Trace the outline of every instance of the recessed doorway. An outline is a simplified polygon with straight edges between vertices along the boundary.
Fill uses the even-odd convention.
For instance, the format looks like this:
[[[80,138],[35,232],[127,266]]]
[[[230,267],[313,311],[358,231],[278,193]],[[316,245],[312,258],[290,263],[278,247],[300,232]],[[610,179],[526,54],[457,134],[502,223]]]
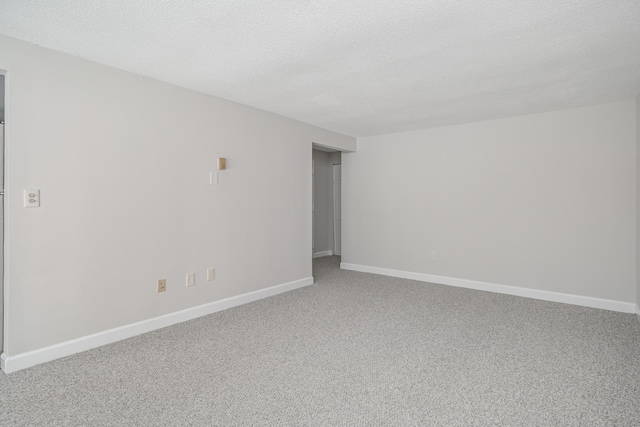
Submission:
[[[313,232],[312,241],[312,252],[313,258],[335,255],[340,255],[341,251],[341,166],[342,160],[340,151],[314,145],[312,161],[313,180],[312,225]]]

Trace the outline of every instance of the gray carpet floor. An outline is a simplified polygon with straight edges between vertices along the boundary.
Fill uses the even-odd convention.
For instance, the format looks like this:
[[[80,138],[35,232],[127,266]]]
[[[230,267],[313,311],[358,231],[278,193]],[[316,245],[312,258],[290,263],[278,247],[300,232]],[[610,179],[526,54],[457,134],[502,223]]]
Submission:
[[[0,426],[453,426],[640,426],[640,324],[635,315],[626,314],[340,270],[337,256],[314,260],[314,285],[7,375],[0,373]]]

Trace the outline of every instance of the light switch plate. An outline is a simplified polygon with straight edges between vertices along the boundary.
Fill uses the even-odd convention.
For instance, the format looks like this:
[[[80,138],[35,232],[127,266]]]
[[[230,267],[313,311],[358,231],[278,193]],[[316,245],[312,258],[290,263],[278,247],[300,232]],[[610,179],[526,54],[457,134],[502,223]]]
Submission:
[[[188,273],[186,276],[186,286],[188,287],[195,286],[195,273]]]
[[[24,208],[33,208],[40,207],[40,189],[24,189]]]

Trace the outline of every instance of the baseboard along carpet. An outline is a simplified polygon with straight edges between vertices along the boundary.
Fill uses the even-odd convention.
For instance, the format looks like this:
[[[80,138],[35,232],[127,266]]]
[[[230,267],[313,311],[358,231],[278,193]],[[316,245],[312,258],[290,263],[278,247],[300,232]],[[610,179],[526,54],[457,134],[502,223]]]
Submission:
[[[640,425],[640,325],[635,315],[338,269],[339,256],[314,259],[314,285],[237,307],[10,374],[0,374],[0,426],[262,426],[541,426]]]

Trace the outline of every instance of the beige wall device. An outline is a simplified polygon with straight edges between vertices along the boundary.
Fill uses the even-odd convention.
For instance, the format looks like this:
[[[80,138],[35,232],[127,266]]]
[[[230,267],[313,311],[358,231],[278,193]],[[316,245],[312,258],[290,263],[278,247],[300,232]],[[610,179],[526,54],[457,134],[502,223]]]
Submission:
[[[218,158],[217,161],[217,166],[218,170],[225,170],[226,168],[226,158]]]

